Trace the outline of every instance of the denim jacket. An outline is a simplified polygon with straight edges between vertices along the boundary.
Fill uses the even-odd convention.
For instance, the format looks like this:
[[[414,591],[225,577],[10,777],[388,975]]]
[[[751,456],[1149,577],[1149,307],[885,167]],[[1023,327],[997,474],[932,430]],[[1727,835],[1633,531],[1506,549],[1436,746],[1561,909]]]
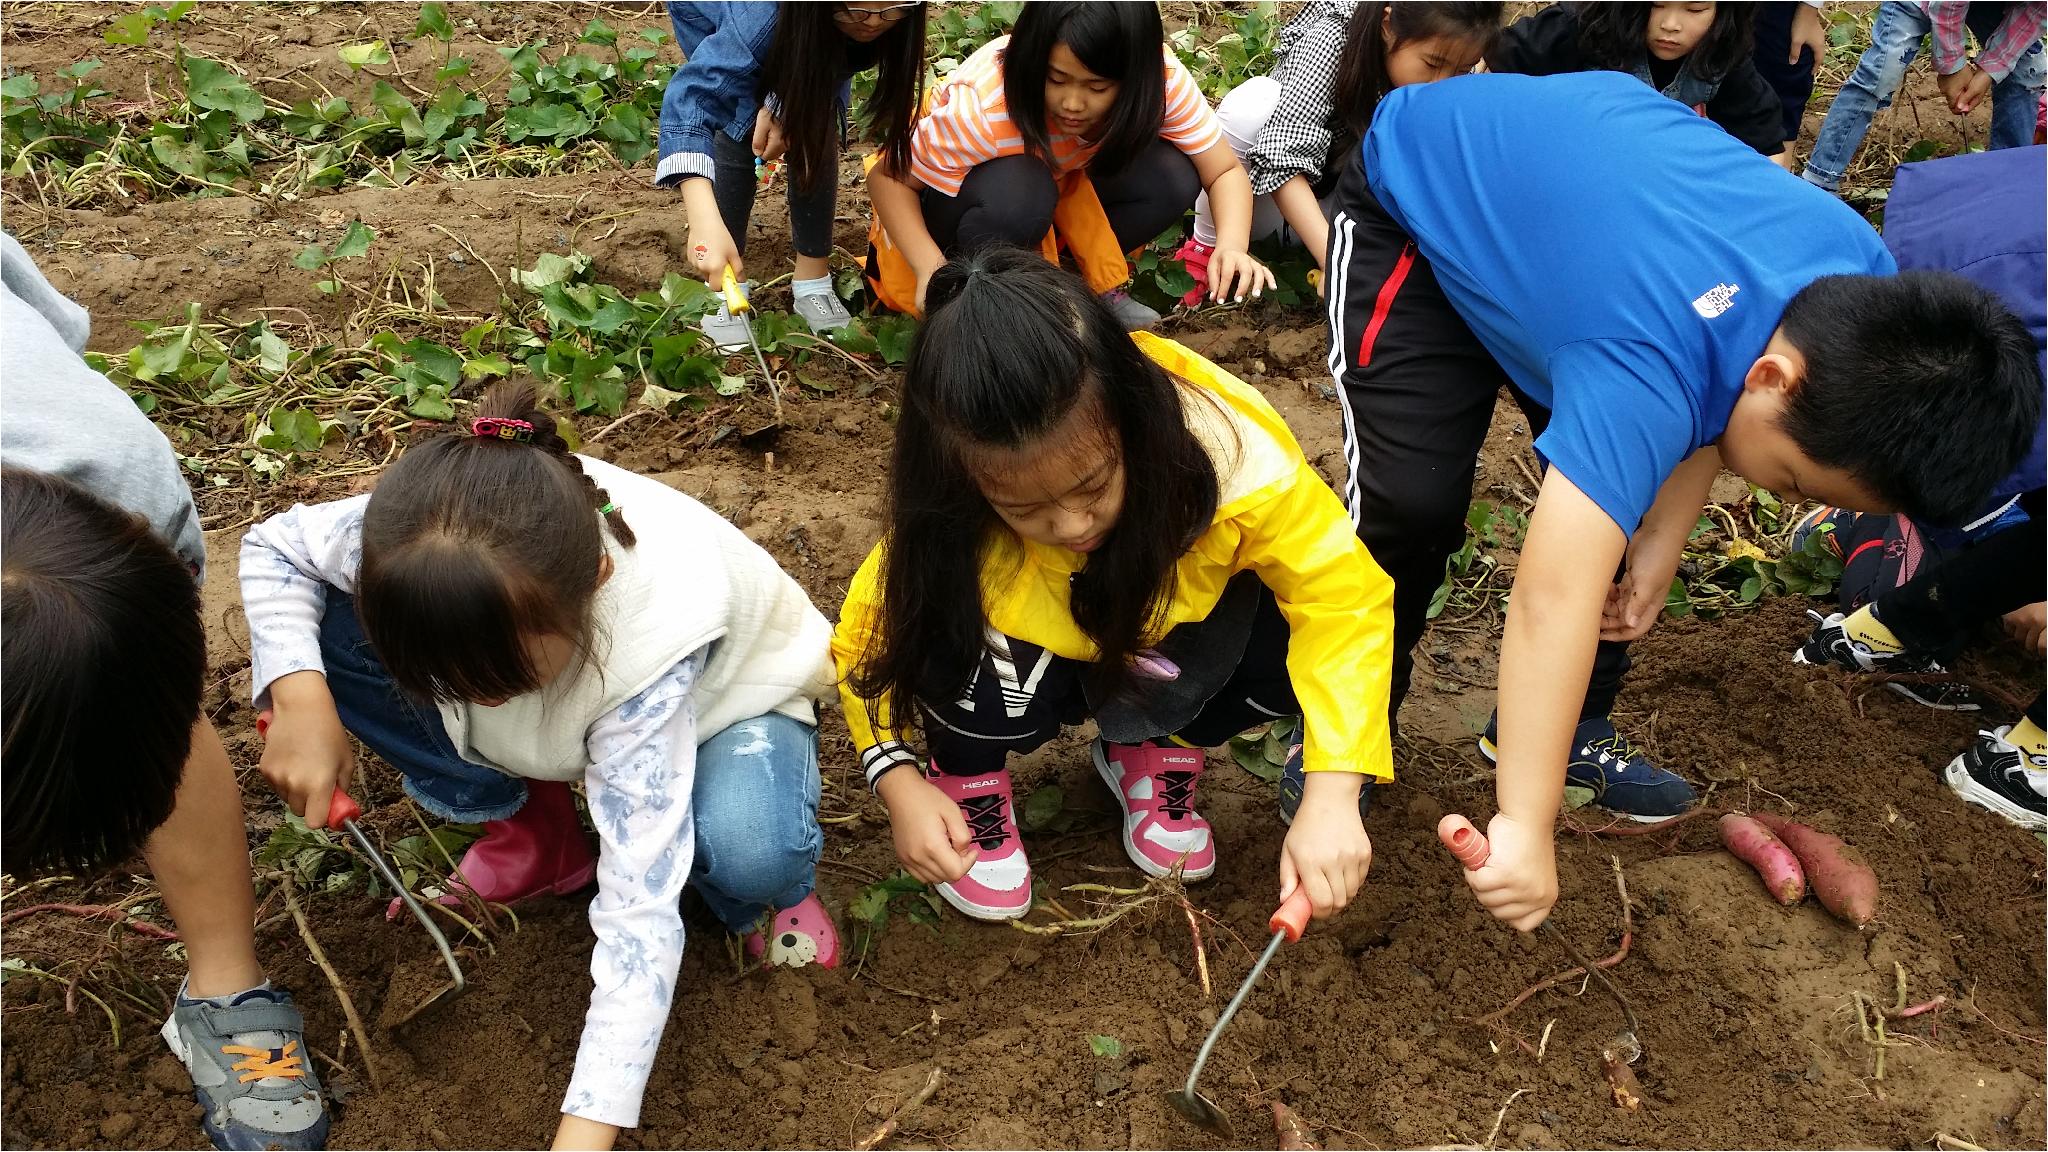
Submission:
[[[765,0],[709,0],[667,3],[673,32],[686,63],[671,75],[660,112],[656,185],[672,185],[688,175],[714,179],[713,138],[720,130],[737,143],[748,144],[761,100],[756,95],[757,78],[766,61],[775,33],[779,5]],[[850,93],[849,61],[842,59],[834,64],[842,72],[838,104],[842,135]],[[852,61],[855,67],[872,67],[872,61]],[[770,93],[766,102],[775,110],[775,96]]]
[[[779,6],[769,2],[672,2],[667,5],[674,35],[686,62],[671,75],[660,112],[656,184],[679,182],[684,176],[713,177],[712,147],[714,134],[722,130],[735,141],[748,142],[760,102],[755,93],[757,77],[766,60],[774,36]]]

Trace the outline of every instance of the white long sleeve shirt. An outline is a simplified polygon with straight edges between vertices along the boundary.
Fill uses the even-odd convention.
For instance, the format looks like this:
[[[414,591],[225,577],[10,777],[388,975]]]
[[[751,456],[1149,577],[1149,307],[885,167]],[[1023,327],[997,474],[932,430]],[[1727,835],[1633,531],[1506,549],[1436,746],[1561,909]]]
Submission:
[[[594,723],[587,732],[586,794],[601,842],[597,891],[589,913],[596,940],[591,962],[594,987],[563,1111],[593,1121],[633,1128],[670,1007],[685,941],[679,901],[694,860],[694,811],[691,801],[696,767],[697,711],[691,695],[706,660],[701,650],[682,659],[646,689]],[[256,525],[243,539],[239,574],[251,634],[253,691],[258,705],[264,707],[273,681],[302,670],[324,671],[319,639],[328,586],[353,594],[361,557],[361,523],[368,495],[291,509]]]

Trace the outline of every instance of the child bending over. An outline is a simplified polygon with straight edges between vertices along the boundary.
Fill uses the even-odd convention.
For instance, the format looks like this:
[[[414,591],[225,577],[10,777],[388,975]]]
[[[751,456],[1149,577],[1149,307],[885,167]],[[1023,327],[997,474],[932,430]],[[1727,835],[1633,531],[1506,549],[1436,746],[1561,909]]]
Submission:
[[[1597,803],[1640,820],[1668,819],[1696,801],[1687,782],[1651,763],[1611,723],[1608,713],[1628,664],[1626,644],[1654,625],[1712,481],[1723,466],[1783,496],[1954,522],[1975,509],[2023,456],[2041,419],[2041,382],[2027,328],[1993,294],[1949,272],[1900,273],[1871,228],[1841,202],[1794,178],[1682,106],[1621,75],[1590,73],[1561,77],[1480,76],[1397,90],[1384,101],[1358,156],[1347,160],[1331,236],[1333,365],[1343,397],[1351,508],[1362,537],[1395,581],[1395,701],[1404,691],[1429,600],[1463,534],[1474,464],[1499,390],[1508,388],[1528,418],[1546,470],[1527,529],[1500,654],[1498,713],[1480,745],[1499,764],[1491,862],[1465,876],[1485,906],[1520,929],[1534,928],[1557,898],[1553,825],[1567,779],[1594,789]]]
[[[660,113],[658,184],[680,187],[688,216],[690,254],[695,270],[716,288],[727,269],[744,280],[743,251],[762,164],[787,156],[789,223],[796,257],[792,290],[794,309],[815,333],[844,328],[852,319],[835,293],[830,273],[839,161],[853,75],[874,69],[877,82],[865,106],[883,154],[903,159],[924,81],[925,4],[885,0],[857,0],[841,3],[669,3],[669,16],[686,61],[670,77]],[[705,322],[715,339],[733,320],[722,308]]]
[[[1395,88],[1469,72],[1499,35],[1503,5],[1496,2],[1353,3],[1349,0],[1311,0],[1281,31],[1274,74],[1248,79],[1223,97],[1215,110],[1225,138],[1248,172],[1255,198],[1250,237],[1255,240],[1285,231],[1321,265],[1328,236],[1327,207],[1343,159],[1363,136],[1381,97]],[[1218,240],[1215,216],[1206,193],[1197,200],[1193,234],[1177,253],[1197,282],[1182,303],[1194,307],[1208,291],[1208,262]]]
[[[797,941],[791,960],[837,964],[837,931],[813,891],[820,834],[813,696],[829,686],[828,624],[763,550],[709,509],[656,481],[568,452],[529,382],[506,382],[485,395],[467,429],[411,447],[366,496],[292,509],[255,526],[244,540],[240,574],[252,641],[252,684],[258,705],[275,708],[261,770],[293,809],[319,828],[353,772],[350,732],[400,771],[407,794],[440,819],[486,824],[454,878],[490,902],[598,885],[590,906],[595,984],[555,1146],[608,1148],[619,1127],[633,1127],[675,989],[684,940],[679,898],[686,880],[754,956],[768,948],[757,926],[772,910],[777,942]],[[577,817],[569,782],[582,779],[602,848],[594,861]]]

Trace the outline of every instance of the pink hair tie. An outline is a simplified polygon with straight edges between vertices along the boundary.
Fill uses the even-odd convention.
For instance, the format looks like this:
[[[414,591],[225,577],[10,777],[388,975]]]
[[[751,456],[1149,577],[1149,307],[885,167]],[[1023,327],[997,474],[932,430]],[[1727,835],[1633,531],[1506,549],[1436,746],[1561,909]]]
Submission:
[[[515,418],[481,417],[472,420],[471,429],[473,435],[480,438],[502,439],[525,443],[531,443],[535,429],[531,422]]]

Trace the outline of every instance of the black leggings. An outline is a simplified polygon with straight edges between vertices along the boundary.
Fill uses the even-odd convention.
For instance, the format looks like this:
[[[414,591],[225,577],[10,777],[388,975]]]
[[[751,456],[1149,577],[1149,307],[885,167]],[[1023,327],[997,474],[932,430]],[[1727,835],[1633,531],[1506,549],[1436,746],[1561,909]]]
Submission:
[[[1551,413],[1521,394],[1447,299],[1426,258],[1371,195],[1355,152],[1339,180],[1326,263],[1333,279],[1326,296],[1335,342],[1331,364],[1338,369],[1349,479],[1345,495],[1360,538],[1395,585],[1390,721],[1396,720],[1413,672],[1412,650],[1425,629],[1428,603],[1444,577],[1446,559],[1463,543],[1475,465],[1500,390],[1508,388],[1527,418],[1532,438],[1545,428]],[[1580,719],[1607,715],[1630,664],[1626,644],[1602,640],[1596,654]]]
[[[1027,754],[1058,736],[1063,727],[1081,723],[1090,715],[1082,684],[1089,665],[1060,657],[1024,641],[1002,637],[1008,655],[987,651],[961,698],[940,704],[920,700],[922,725],[933,769],[949,776],[979,776],[1002,770],[1010,753]],[[1270,592],[1264,592],[1257,608],[1243,656],[1230,678],[1192,721],[1173,736],[1188,746],[1213,748],[1246,730],[1277,718],[1294,716],[1300,711],[1286,668],[1289,629]]]
[[[815,188],[802,189],[785,173],[781,178],[786,187],[793,247],[798,255],[815,258],[829,257],[833,249],[833,230],[836,207],[838,150],[835,143],[828,165],[819,173]],[[713,157],[715,170],[714,193],[721,219],[742,255],[745,251],[749,224],[757,189],[752,148],[720,132],[714,135]]]
[[[2044,589],[2044,556],[2048,556],[2048,520],[2044,520],[2044,489],[2034,489],[2019,498],[2029,520],[1969,546],[1943,562],[1922,568],[1910,581],[1880,595],[1873,604],[1875,614],[1909,651],[1947,653],[1981,624],[2048,597],[2048,589]],[[2048,726],[2048,701],[2038,694],[2026,712],[2037,725]]]
[[[1059,187],[1045,162],[1030,155],[1012,155],[986,162],[971,169],[955,197],[927,188],[919,196],[927,229],[946,255],[958,255],[991,243],[1019,247],[1036,247],[1052,225]],[[1117,176],[1105,177],[1091,171],[1090,179],[1122,251],[1129,251],[1154,239],[1190,210],[1202,188],[1192,160],[1165,139],[1156,139]]]

